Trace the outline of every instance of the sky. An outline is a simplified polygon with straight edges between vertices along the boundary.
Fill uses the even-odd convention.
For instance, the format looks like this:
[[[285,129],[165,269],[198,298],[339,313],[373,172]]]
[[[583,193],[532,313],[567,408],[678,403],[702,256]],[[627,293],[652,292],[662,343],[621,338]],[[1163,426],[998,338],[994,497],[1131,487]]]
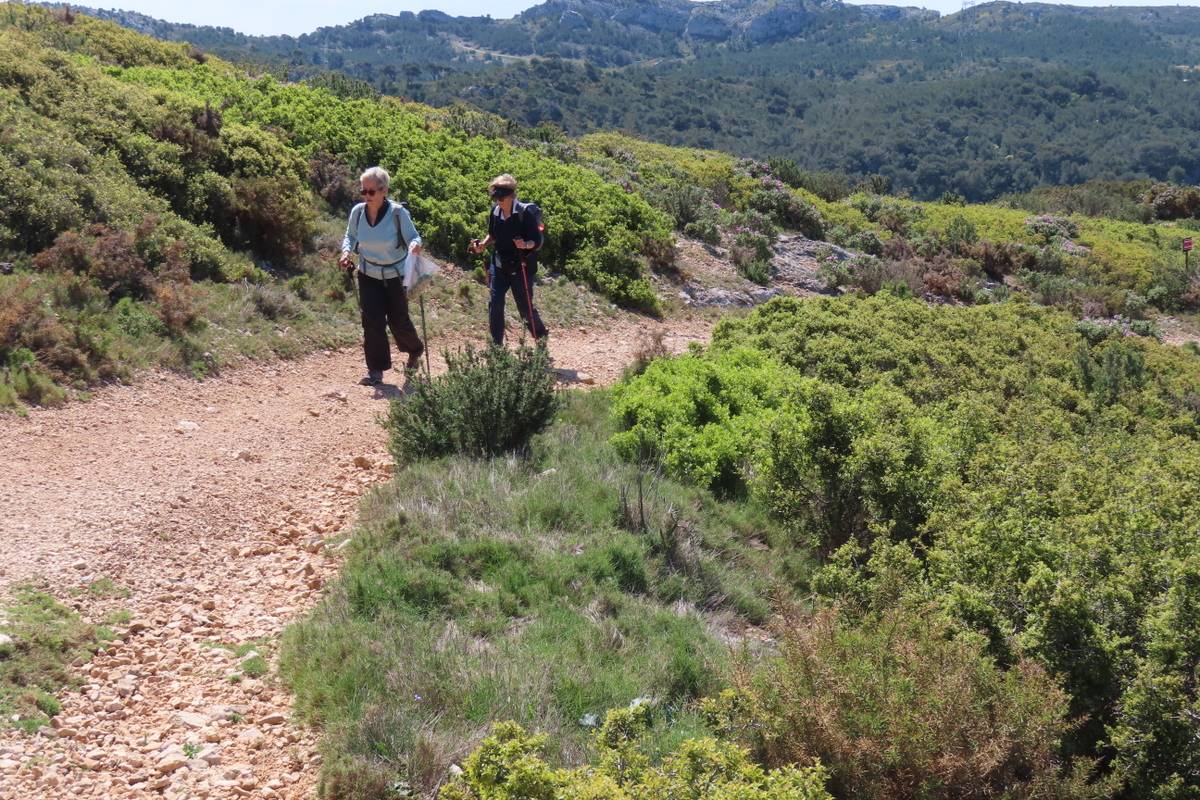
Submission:
[[[371,14],[436,9],[455,15],[510,17],[540,2],[540,0],[507,0],[503,3],[492,0],[353,0],[348,4],[321,2],[314,0],[259,0],[251,3],[244,0],[207,0],[201,3],[182,4],[174,0],[121,0],[116,7],[145,14],[172,22],[228,27],[244,33],[259,35],[308,33],[319,27],[344,24]],[[1200,0],[1173,3],[1162,0],[1075,0],[1069,4],[1082,6],[1133,5],[1200,5]],[[949,13],[961,10],[963,0],[901,0],[888,4],[921,6]],[[104,2],[84,2],[80,5],[106,8]]]

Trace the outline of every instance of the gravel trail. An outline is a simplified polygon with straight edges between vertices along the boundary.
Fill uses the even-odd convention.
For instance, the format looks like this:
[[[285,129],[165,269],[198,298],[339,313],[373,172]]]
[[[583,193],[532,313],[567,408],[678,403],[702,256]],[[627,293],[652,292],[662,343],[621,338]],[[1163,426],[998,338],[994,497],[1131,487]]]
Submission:
[[[377,421],[399,389],[357,387],[362,368],[358,350],[316,353],[295,361],[242,367],[201,383],[170,373],[145,376],[137,385],[103,388],[88,402],[32,411],[27,418],[0,415],[0,605],[17,585],[32,584],[74,607],[89,621],[98,622],[117,610],[131,612],[129,624],[116,625],[119,639],[78,670],[83,686],[65,693],[53,727],[31,737],[12,728],[0,729],[0,800],[43,798],[314,798],[319,762],[317,733],[292,724],[289,696],[273,674],[279,633],[320,599],[323,584],[337,573],[339,545],[347,541],[361,493],[393,471]],[[568,382],[610,384],[651,336],[661,332],[666,349],[676,352],[708,337],[711,324],[699,319],[654,320],[626,316],[600,330],[556,330],[550,347],[556,366]],[[256,677],[255,654],[266,660],[271,669]]]

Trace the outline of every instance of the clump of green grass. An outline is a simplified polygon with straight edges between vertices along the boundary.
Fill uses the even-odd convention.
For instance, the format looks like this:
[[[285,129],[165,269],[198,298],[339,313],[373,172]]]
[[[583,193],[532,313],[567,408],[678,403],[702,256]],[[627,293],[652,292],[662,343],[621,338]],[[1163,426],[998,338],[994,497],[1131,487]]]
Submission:
[[[264,676],[268,673],[269,669],[268,663],[264,657],[259,654],[247,659],[241,663],[242,672],[246,677],[255,678],[260,678]]]
[[[238,644],[219,642],[212,642],[202,643],[206,647],[227,650],[237,658],[239,671],[230,675],[229,679],[231,683],[240,683],[244,677],[255,678],[261,678],[269,672],[269,661],[262,654],[270,644],[267,640],[258,639]]]
[[[550,734],[553,762],[582,764],[594,726],[610,708],[626,706],[637,697],[654,697],[664,713],[655,740],[665,749],[696,733],[699,723],[691,701],[722,687],[730,650],[748,627],[763,622],[770,610],[762,598],[788,586],[778,582],[779,564],[790,563],[797,577],[806,573],[807,561],[759,508],[744,502],[720,504],[709,493],[646,474],[638,501],[639,468],[621,462],[606,441],[612,432],[607,392],[570,395],[554,426],[534,440],[528,457],[482,459],[460,456],[411,463],[367,501],[343,574],[321,606],[285,635],[279,671],[296,693],[298,713],[327,727],[325,791],[328,798],[377,797],[365,788],[406,781],[418,791],[432,792],[451,763],[466,756],[492,721],[509,719]]]
[[[62,710],[55,694],[78,683],[78,678],[69,667],[74,661],[88,659],[104,641],[111,639],[111,631],[87,624],[73,611],[46,594],[29,587],[20,587],[15,592],[15,602],[4,614],[8,621],[0,630],[14,641],[0,648],[0,724],[12,723],[31,734],[48,722]]]
[[[82,594],[85,592],[96,599],[124,599],[129,597],[131,593],[128,588],[118,584],[105,575],[89,583],[84,589],[72,590],[72,594]]]

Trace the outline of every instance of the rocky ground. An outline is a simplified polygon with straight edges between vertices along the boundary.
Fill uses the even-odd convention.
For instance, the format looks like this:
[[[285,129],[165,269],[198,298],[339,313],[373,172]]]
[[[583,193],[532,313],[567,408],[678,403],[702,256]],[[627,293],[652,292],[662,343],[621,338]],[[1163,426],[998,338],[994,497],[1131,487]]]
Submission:
[[[708,245],[695,240],[683,239],[677,244],[677,261],[686,265],[681,271],[678,296],[686,308],[749,308],[766,302],[777,295],[808,296],[830,293],[821,274],[821,259],[827,258],[839,261],[851,258],[854,254],[839,247],[792,233],[780,235],[774,243],[769,286],[760,286],[740,276],[731,262],[728,247]]]
[[[361,494],[393,470],[377,420],[400,387],[373,389],[354,385],[362,370],[359,352],[320,352],[293,362],[243,367],[201,384],[177,375],[149,376],[134,386],[103,388],[93,399],[56,410],[33,410],[27,418],[1,417],[0,568],[0,605],[15,585],[34,584],[96,622],[115,611],[129,611],[130,622],[118,626],[118,641],[80,667],[82,687],[64,694],[54,725],[31,737],[11,727],[0,729],[0,800],[67,798],[312,798],[320,761],[317,734],[292,722],[289,695],[274,676],[274,658],[282,629],[318,601],[324,583],[335,574]],[[665,322],[626,316],[602,330],[556,330],[551,350],[560,375],[567,382],[608,384],[656,337],[672,352],[707,338],[710,322],[686,316]]]

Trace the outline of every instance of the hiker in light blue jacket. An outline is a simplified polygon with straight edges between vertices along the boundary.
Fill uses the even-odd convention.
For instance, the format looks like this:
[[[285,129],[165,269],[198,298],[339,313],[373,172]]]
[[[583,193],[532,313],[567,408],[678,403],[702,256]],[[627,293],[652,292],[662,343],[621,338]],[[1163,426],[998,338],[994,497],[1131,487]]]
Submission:
[[[415,370],[425,349],[410,318],[404,282],[406,264],[409,254],[418,255],[421,251],[422,242],[407,209],[387,197],[391,177],[385,169],[375,166],[365,171],[360,178],[363,200],[351,210],[339,262],[344,269],[356,271],[364,336],[364,351],[368,373],[359,383],[363,385],[377,385],[382,382],[383,372],[393,365],[386,331],[390,328],[398,349],[408,355],[405,371]],[[353,253],[358,256],[356,265]]]

